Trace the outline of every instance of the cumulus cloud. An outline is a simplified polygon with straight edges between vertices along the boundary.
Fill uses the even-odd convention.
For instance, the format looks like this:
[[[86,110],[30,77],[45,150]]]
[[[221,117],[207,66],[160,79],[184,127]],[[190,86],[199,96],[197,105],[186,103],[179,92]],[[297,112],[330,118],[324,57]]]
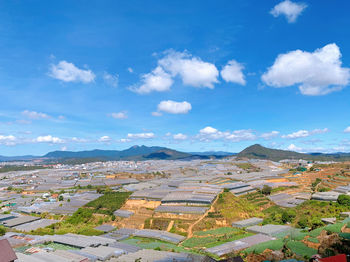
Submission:
[[[256,139],[257,137],[252,130],[245,130],[225,131],[219,131],[219,130],[209,126],[207,126],[199,131],[199,133],[196,137],[202,141],[218,140],[221,139],[227,140],[233,142],[245,141],[252,140]]]
[[[186,140],[187,139],[187,135],[180,133],[176,134],[174,134],[173,137],[173,139],[178,140]]]
[[[286,1],[281,2],[275,6],[274,7],[269,13],[275,17],[277,17],[283,15],[285,16],[288,22],[288,23],[292,23],[296,22],[297,19],[300,14],[306,9],[307,5],[304,3],[299,3],[293,2],[289,0],[284,0]]]
[[[323,128],[325,129],[315,129],[310,131],[306,130],[300,130],[296,132],[290,133],[292,134],[282,135],[282,138],[293,139],[309,137],[309,136],[317,134],[322,134],[330,131],[329,130],[328,128],[327,128]]]
[[[64,140],[60,138],[51,136],[52,135],[48,135],[46,136],[38,136],[35,140],[34,138],[34,142],[43,143],[50,143],[55,144],[64,143]]]
[[[260,135],[260,137],[266,140],[268,140],[278,136],[279,134],[279,132],[277,131],[270,131],[272,132],[267,132]]]
[[[295,146],[297,145],[291,144],[290,144],[287,148],[287,150],[292,151],[302,152],[304,150],[300,147]]]
[[[164,68],[171,73],[172,77],[173,76],[179,75],[185,85],[197,87],[201,87],[214,88],[214,84],[218,82],[217,78],[219,73],[215,65],[207,62],[202,61],[199,57],[194,57],[190,54],[186,52],[177,52],[172,50],[168,51],[166,56],[157,62]]]
[[[80,69],[73,64],[66,61],[61,61],[56,65],[51,65],[49,75],[53,78],[66,82],[76,82],[89,83],[95,80],[95,75],[91,70],[85,69],[87,70],[81,69]]]
[[[127,69],[129,73],[133,73],[133,68],[129,67]]]
[[[119,80],[119,76],[117,74],[115,75],[110,74],[106,72],[105,72],[103,76],[103,81],[104,79],[105,83],[111,86],[116,88],[117,87],[118,87]]]
[[[127,113],[126,111],[123,111],[119,112],[115,113],[115,112],[110,114],[112,118],[119,119],[127,119],[128,117]]]
[[[130,90],[140,94],[146,94],[155,91],[161,92],[170,90],[171,85],[173,84],[173,80],[170,74],[166,73],[162,68],[158,66],[151,73],[145,74],[141,76],[141,82],[142,84],[138,87],[132,87]]]
[[[130,89],[133,91],[142,94],[146,94],[155,91],[161,92],[169,90],[173,83],[176,76],[180,77],[184,85],[196,87],[201,87],[214,88],[214,84],[218,82],[218,77],[219,73],[215,65],[211,63],[202,61],[199,57],[195,57],[187,52],[177,52],[169,49],[162,58],[158,60],[157,67],[150,73],[145,74],[141,76],[141,84]]]
[[[80,143],[84,143],[88,142],[88,140],[83,138],[80,138],[75,137],[71,138],[72,143],[73,142]]]
[[[127,136],[128,139],[147,139],[154,138],[155,136],[155,134],[151,132],[147,132],[149,133],[129,133]]]
[[[11,135],[0,135],[0,143],[1,145],[12,146],[16,144],[16,140],[17,140],[15,136]]]
[[[24,110],[22,113],[22,115],[30,119],[36,120],[41,119],[46,119],[50,118],[50,116],[44,113],[34,111]]]
[[[173,100],[169,100],[165,101],[161,101],[158,105],[158,113],[163,112],[169,113],[172,114],[187,114],[192,108],[191,104],[185,101],[181,102],[171,101]]]
[[[234,60],[230,60],[223,68],[220,73],[221,73],[221,77],[227,82],[229,82],[236,83],[241,85],[245,85],[246,83],[244,75],[242,71],[245,68],[241,64]]]
[[[119,140],[119,142],[124,143],[126,143],[131,141],[131,139],[123,138]]]
[[[276,59],[273,65],[262,75],[262,79],[267,85],[278,88],[296,85],[299,85],[300,92],[305,95],[323,95],[343,89],[349,83],[350,75],[350,69],[348,68],[342,67],[341,54],[338,46],[333,43],[325,46],[310,53],[305,51],[299,50],[292,51],[285,54],[280,54]]]
[[[344,133],[350,133],[350,126],[344,129]]]
[[[98,141],[99,142],[110,142],[111,140],[112,139],[108,136],[103,136],[99,138]]]

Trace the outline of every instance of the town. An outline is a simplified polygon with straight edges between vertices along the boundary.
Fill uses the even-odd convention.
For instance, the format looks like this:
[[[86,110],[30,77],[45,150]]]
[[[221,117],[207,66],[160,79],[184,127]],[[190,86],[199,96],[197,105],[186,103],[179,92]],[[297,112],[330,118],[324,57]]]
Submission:
[[[39,162],[26,161],[25,166],[32,166],[34,170],[0,172],[1,237],[18,261],[112,261],[151,261],[156,257],[161,261],[213,261],[232,258],[253,261],[271,260],[278,261],[293,258],[303,261],[316,256],[328,256],[349,252],[350,230],[350,163],[330,161],[310,161],[299,159],[285,159],[278,161],[245,158],[238,155],[223,157],[219,159],[120,161],[91,162],[82,164],[53,164],[35,169]],[[24,162],[2,162],[2,167],[19,166]]]

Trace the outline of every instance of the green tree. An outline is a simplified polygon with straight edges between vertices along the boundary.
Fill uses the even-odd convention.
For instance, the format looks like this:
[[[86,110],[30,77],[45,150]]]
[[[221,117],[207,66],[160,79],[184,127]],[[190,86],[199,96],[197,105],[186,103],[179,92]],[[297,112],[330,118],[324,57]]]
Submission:
[[[348,195],[341,194],[343,195],[339,195],[337,201],[340,205],[346,206],[350,206],[350,196]]]
[[[6,228],[4,226],[0,225],[0,236],[4,235],[6,232]]]
[[[64,199],[62,195],[59,196],[59,201],[63,201]]]
[[[261,191],[262,193],[262,194],[266,195],[270,195],[272,190],[272,188],[270,186],[266,185],[264,185]]]

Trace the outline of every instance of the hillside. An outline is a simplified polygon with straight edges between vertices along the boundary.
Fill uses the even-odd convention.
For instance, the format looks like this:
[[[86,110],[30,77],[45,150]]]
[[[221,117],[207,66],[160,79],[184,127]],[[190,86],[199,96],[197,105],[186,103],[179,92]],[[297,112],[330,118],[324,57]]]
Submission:
[[[312,160],[318,157],[316,157],[316,156],[284,150],[274,149],[264,147],[258,144],[256,144],[246,148],[237,155],[237,157],[242,158],[242,157],[256,159],[267,159],[275,161],[278,161],[284,159],[299,159]]]
[[[43,157],[51,159],[66,159],[64,160],[72,159],[76,159],[80,160],[84,159],[103,160],[139,160],[162,159],[179,159],[189,157],[191,156],[191,154],[185,153],[170,149],[162,147],[153,146],[149,147],[143,145],[141,146],[133,146],[125,150],[102,150],[80,151],[75,152],[71,151],[54,151],[47,154]]]

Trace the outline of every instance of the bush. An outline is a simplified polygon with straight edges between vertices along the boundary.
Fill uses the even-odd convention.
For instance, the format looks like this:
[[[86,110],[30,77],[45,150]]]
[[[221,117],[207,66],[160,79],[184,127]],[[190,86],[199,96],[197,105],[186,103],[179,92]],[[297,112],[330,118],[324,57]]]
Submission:
[[[346,206],[350,206],[350,196],[348,195],[341,194],[343,195],[339,195],[337,201],[340,205]]]
[[[0,228],[0,236],[4,235],[6,232],[6,228],[5,227],[1,225]]]
[[[272,190],[272,188],[270,186],[266,185],[264,185],[261,192],[262,192],[262,194],[266,195],[270,195]]]

